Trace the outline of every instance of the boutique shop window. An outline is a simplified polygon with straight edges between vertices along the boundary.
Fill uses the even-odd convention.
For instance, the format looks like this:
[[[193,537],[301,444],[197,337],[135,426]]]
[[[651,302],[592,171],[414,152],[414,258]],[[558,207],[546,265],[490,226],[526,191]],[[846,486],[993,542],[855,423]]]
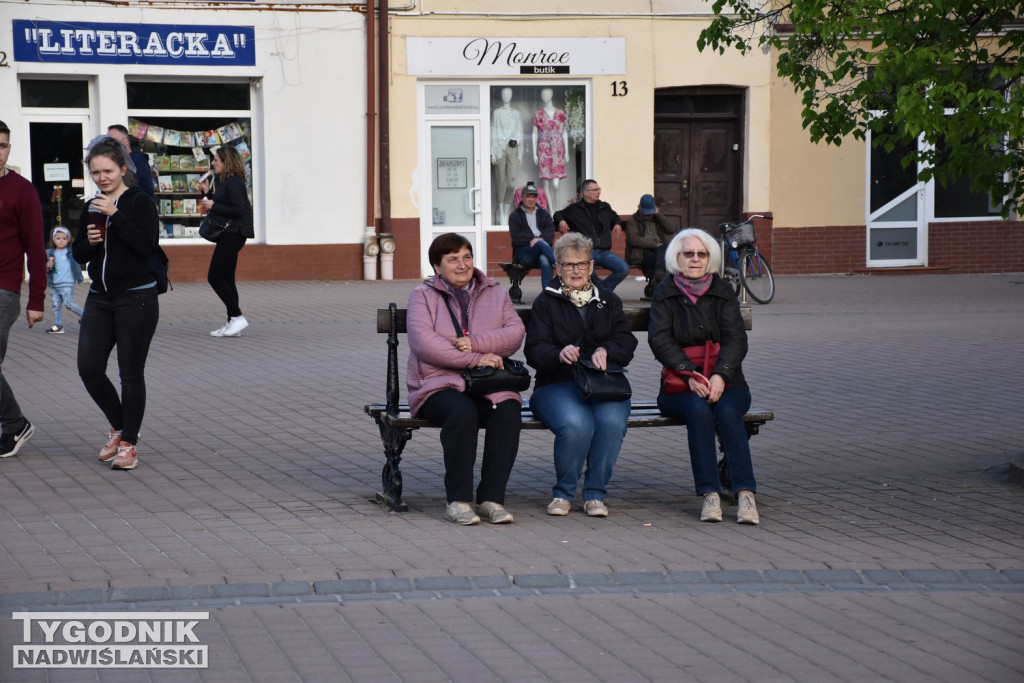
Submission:
[[[530,86],[496,85],[490,87],[491,120],[490,125],[491,203],[494,208],[494,224],[506,226],[510,211],[516,209],[516,192],[531,180],[540,190],[539,203],[553,213],[573,201],[586,172],[586,126],[585,90],[583,86],[563,85]]]

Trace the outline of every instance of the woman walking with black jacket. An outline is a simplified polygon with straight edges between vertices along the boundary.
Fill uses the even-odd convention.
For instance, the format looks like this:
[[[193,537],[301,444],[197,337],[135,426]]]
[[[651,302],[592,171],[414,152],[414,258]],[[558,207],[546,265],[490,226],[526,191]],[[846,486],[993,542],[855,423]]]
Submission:
[[[226,230],[217,241],[208,270],[208,282],[226,307],[227,321],[221,328],[211,331],[210,335],[216,337],[238,337],[249,324],[239,307],[239,297],[235,282],[235,274],[239,253],[245,244],[245,240],[254,237],[253,212],[247,191],[245,166],[240,154],[234,147],[224,145],[215,152],[212,164],[217,183],[212,198],[208,197],[210,188],[206,180],[200,184],[205,196],[201,201],[204,210],[229,221]]]
[[[86,160],[92,179],[101,190],[81,215],[72,253],[78,263],[87,264],[91,282],[82,317],[78,348],[78,370],[88,392],[111,424],[108,439],[99,453],[99,460],[110,463],[113,469],[133,470],[138,464],[136,448],[146,403],[145,365],[159,316],[156,281],[150,269],[150,260],[158,241],[159,222],[156,208],[149,196],[124,183],[128,167],[127,154],[121,142],[105,136],[92,146]],[[107,360],[116,346],[121,387],[120,397],[106,373]]]

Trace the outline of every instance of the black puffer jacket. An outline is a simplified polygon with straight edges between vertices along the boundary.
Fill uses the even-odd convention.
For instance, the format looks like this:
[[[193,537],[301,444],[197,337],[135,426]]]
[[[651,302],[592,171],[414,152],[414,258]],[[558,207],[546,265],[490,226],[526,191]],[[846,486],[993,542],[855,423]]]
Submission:
[[[741,364],[748,350],[747,337],[738,301],[732,288],[716,274],[706,292],[694,303],[677,288],[672,277],[666,277],[655,290],[650,310],[648,337],[650,347],[656,358],[663,366],[677,370],[702,371],[682,352],[682,347],[704,345],[708,339],[721,345],[719,359],[710,374],[720,374],[728,385],[746,385]]]
[[[95,245],[88,243],[87,226],[92,220],[87,208],[82,211],[76,236],[72,246],[72,253],[76,261],[81,264],[88,263],[88,272],[92,283],[89,289],[102,292],[119,292],[153,283],[155,278],[150,268],[150,258],[158,242],[159,221],[156,207],[151,199],[137,188],[129,188],[116,199],[117,212],[108,217],[108,226],[105,240]]]
[[[561,293],[561,281],[557,276],[534,302],[527,331],[524,351],[528,364],[536,370],[535,389],[544,385],[573,380],[572,366],[559,360],[559,354],[565,346],[572,344],[580,347],[580,357],[589,359],[599,346],[606,349],[609,362],[625,367],[632,359],[638,343],[632,332],[630,323],[624,313],[621,299],[614,292],[600,292],[587,303],[586,324],[577,308],[570,299]]]

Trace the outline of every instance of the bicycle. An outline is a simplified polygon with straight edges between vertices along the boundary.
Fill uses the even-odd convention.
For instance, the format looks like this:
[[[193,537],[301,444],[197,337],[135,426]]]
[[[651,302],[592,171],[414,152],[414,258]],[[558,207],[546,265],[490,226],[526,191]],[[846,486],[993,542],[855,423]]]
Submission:
[[[771,303],[775,293],[774,277],[769,263],[757,249],[753,223],[753,218],[767,218],[761,215],[753,215],[743,221],[736,223],[722,223],[719,227],[722,237],[717,240],[722,248],[722,264],[718,275],[730,281],[738,296],[744,289],[753,300],[761,304]]]

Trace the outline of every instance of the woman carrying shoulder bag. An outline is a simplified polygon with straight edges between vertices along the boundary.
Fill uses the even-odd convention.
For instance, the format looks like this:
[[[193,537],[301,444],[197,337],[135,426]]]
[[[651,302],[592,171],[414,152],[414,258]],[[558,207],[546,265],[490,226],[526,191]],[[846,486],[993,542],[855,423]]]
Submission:
[[[513,523],[513,515],[504,506],[507,483],[517,455],[521,426],[521,398],[518,391],[503,389],[477,397],[464,392],[466,384],[461,371],[478,367],[503,368],[504,359],[520,347],[526,328],[500,284],[474,266],[472,246],[463,235],[448,233],[436,237],[428,249],[428,258],[436,274],[410,292],[407,318],[409,353],[407,376],[410,412],[441,428],[440,437],[445,467],[446,519],[459,525],[476,525],[483,517],[493,524]],[[479,430],[486,429],[479,483],[474,494],[473,485]]]
[[[755,501],[756,483],[743,416],[751,406],[751,394],[744,378],[741,363],[748,350],[747,337],[738,300],[730,285],[717,275],[721,258],[718,244],[706,231],[689,227],[673,237],[666,250],[665,265],[669,275],[655,289],[650,310],[648,341],[654,355],[664,368],[658,405],[662,414],[685,421],[692,470],[697,494],[703,497],[701,522],[720,522],[723,517],[720,496],[722,489],[718,474],[716,432],[720,434],[732,489],[738,494],[738,523],[757,525],[760,520]]]
[[[212,162],[213,172],[216,177],[215,189],[210,199],[210,188],[208,180],[201,181],[201,188],[205,197],[200,201],[204,211],[229,221],[227,227],[216,243],[208,271],[208,282],[226,306],[227,321],[221,328],[211,331],[210,335],[216,337],[238,337],[249,324],[239,308],[239,297],[235,282],[235,273],[239,254],[247,238],[254,238],[253,212],[245,182],[246,175],[244,162],[236,149],[230,146],[222,146],[216,152]]]

